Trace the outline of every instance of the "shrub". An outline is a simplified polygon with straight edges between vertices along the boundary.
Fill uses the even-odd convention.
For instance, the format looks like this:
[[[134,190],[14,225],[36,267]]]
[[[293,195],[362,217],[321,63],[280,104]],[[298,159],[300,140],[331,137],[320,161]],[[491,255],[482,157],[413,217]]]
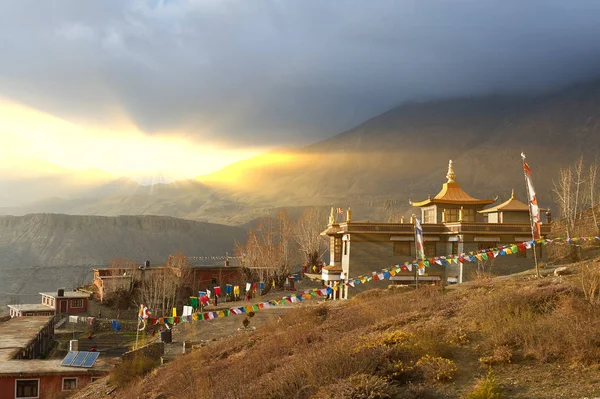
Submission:
[[[398,389],[384,378],[365,374],[358,374],[345,379],[339,382],[320,389],[314,397],[316,399],[389,399],[396,398],[398,394]]]
[[[416,365],[421,371],[426,379],[436,382],[448,382],[452,380],[458,369],[455,363],[451,360],[445,358],[426,355],[417,361]]]
[[[593,262],[589,262],[582,265],[580,274],[581,278],[580,283],[586,300],[592,304],[596,304],[600,303],[600,263]]]
[[[500,399],[504,398],[501,387],[497,382],[490,370],[486,376],[478,380],[473,388],[465,397],[465,399]]]
[[[382,368],[381,373],[386,377],[391,380],[395,381],[399,383],[406,383],[412,380],[414,380],[418,377],[413,363],[400,360],[397,360],[390,362]]]
[[[479,361],[484,364],[489,366],[496,364],[511,364],[513,356],[513,352],[511,348],[505,345],[499,346],[494,349],[492,355],[485,357],[480,358]]]
[[[110,376],[109,381],[112,384],[122,387],[136,379],[145,375],[160,364],[160,361],[156,359],[152,359],[144,355],[139,355],[131,360],[121,362],[113,371]]]

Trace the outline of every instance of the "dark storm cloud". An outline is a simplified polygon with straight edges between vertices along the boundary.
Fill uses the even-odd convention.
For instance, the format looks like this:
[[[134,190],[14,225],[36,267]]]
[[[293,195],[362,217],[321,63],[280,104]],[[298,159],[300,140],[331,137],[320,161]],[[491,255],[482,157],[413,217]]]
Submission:
[[[296,142],[309,142],[350,127],[407,100],[518,91],[538,91],[593,77],[600,69],[600,1],[358,1],[284,0],[279,1],[219,0],[189,1],[57,1],[16,0],[4,3],[0,16],[0,94],[70,120],[101,124],[111,118],[116,109],[128,115],[136,125],[149,134],[173,130],[204,140],[219,140],[240,145],[248,143],[278,145]]]

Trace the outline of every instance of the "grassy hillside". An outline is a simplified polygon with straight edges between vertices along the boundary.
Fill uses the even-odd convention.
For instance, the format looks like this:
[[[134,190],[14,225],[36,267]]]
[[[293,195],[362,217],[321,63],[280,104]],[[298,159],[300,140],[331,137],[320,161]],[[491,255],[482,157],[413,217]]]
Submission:
[[[114,393],[118,398],[243,398],[249,396],[263,398],[518,398],[580,398],[600,395],[598,371],[600,362],[600,307],[587,299],[581,277],[588,282],[600,278],[600,259],[569,266],[570,275],[556,277],[551,274],[539,280],[526,273],[508,278],[484,279],[443,290],[434,286],[418,289],[370,290],[347,301],[300,307],[283,314],[279,320],[258,328],[256,332],[219,340],[160,368]],[[93,397],[93,389],[84,391],[78,397]],[[219,324],[217,320],[204,323]]]

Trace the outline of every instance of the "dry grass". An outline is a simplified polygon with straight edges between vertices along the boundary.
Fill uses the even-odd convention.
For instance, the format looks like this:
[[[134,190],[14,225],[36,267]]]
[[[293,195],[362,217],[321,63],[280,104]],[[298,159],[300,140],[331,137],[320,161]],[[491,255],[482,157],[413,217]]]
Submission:
[[[250,395],[262,398],[331,397],[414,398],[447,397],[498,398],[503,381],[496,380],[525,364],[533,368],[547,364],[569,365],[575,369],[600,363],[600,308],[590,305],[577,285],[578,277],[574,276],[572,286],[560,279],[495,281],[475,289],[463,288],[442,290],[436,287],[424,287],[416,291],[380,290],[365,292],[348,301],[294,309],[282,315],[279,321],[258,328],[256,332],[218,341],[153,372],[142,381],[134,382],[119,393],[118,397],[206,398],[241,398]],[[507,372],[494,378],[478,379],[482,366]],[[552,397],[552,393],[545,392],[540,396],[538,392],[528,397]],[[364,396],[370,388],[373,396]]]

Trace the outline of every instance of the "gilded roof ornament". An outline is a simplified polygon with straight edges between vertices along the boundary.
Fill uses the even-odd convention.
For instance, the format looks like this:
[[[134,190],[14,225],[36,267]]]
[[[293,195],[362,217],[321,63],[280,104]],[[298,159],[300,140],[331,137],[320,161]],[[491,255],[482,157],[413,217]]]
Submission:
[[[453,161],[451,160],[449,160],[448,172],[446,176],[448,180],[447,182],[450,183],[454,183],[455,181],[455,177],[456,177],[455,173],[453,169]]]

